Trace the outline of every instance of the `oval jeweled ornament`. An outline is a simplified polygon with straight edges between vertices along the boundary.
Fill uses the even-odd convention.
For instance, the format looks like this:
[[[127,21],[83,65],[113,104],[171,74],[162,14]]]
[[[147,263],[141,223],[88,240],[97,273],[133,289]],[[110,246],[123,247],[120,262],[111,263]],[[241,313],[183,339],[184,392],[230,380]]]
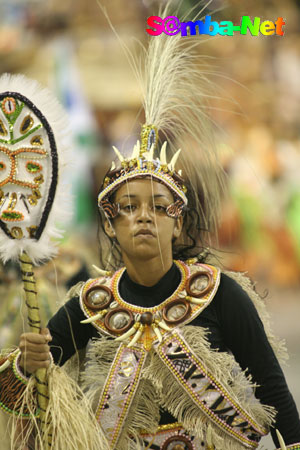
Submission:
[[[102,310],[108,307],[112,299],[112,294],[111,290],[107,287],[103,285],[99,285],[97,286],[93,286],[85,292],[83,299],[84,302],[87,307],[92,310],[97,311]]]
[[[213,277],[211,273],[207,271],[198,271],[191,275],[187,281],[186,287],[186,291],[188,295],[192,297],[199,298],[203,296],[208,292],[210,291],[214,284],[214,282]]]
[[[179,298],[179,299],[174,300],[164,307],[162,314],[163,314],[163,318],[168,325],[176,325],[184,321],[189,315],[191,311],[191,307],[189,302],[187,300]]]
[[[129,310],[122,308],[115,308],[110,311],[105,317],[104,321],[105,325],[108,331],[114,334],[120,334],[124,333],[130,329],[133,325],[134,321],[133,314]]]

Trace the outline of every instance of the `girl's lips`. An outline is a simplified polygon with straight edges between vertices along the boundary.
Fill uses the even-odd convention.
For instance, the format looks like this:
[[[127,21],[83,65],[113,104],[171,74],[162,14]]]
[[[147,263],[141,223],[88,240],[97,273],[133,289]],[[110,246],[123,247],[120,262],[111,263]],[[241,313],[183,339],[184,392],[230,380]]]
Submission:
[[[149,230],[145,230],[147,229],[143,230],[139,230],[135,235],[135,237],[140,237],[149,238],[154,237],[153,233]]]

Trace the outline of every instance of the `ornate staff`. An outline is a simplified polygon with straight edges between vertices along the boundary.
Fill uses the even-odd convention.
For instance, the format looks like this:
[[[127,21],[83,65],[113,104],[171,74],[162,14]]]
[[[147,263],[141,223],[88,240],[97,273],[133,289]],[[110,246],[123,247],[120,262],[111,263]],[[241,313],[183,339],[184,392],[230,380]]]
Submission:
[[[35,280],[33,270],[33,263],[39,263],[53,257],[57,250],[51,239],[61,234],[54,224],[56,219],[63,220],[69,208],[64,208],[63,204],[66,197],[66,190],[58,186],[59,161],[61,166],[64,162],[66,150],[62,144],[65,140],[66,118],[62,109],[52,96],[49,91],[40,87],[37,83],[22,76],[10,76],[6,74],[0,78],[0,257],[5,262],[11,259],[20,261],[28,315],[28,323],[31,332],[40,333],[41,325]],[[48,399],[47,369],[38,369],[35,374],[38,404],[38,415],[44,448],[51,448],[51,435],[43,432],[46,425],[46,414]],[[9,366],[11,360],[7,360],[0,368],[1,372]]]
[[[41,329],[41,324],[38,300],[37,299],[36,283],[33,271],[33,265],[31,260],[27,253],[23,252],[19,259],[20,262],[26,300],[25,301],[28,312],[28,322],[31,333],[40,333]],[[46,418],[46,412],[49,399],[48,390],[47,373],[47,369],[41,368],[36,371],[35,375],[37,390],[37,397],[39,412],[38,421],[39,419],[45,450],[51,448],[51,433],[44,433],[44,426],[47,425]]]

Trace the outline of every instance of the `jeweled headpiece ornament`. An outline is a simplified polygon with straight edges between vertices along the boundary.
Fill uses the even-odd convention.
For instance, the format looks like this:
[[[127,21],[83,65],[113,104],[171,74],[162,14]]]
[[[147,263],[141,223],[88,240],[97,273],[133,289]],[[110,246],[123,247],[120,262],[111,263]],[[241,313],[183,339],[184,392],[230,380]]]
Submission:
[[[114,218],[118,213],[118,206],[108,199],[116,189],[122,184],[132,179],[150,177],[155,181],[161,182],[167,186],[174,195],[175,201],[165,210],[170,217],[178,217],[181,213],[183,208],[188,202],[186,195],[186,188],[180,171],[176,172],[175,167],[176,162],[181,150],[179,149],[173,156],[168,164],[166,157],[166,151],[167,141],[162,145],[159,158],[154,159],[154,155],[157,139],[157,131],[155,126],[147,125],[142,126],[141,139],[142,143],[138,140],[130,157],[126,159],[115,146],[113,148],[121,164],[121,168],[116,169],[114,161],[110,170],[107,174],[104,180],[103,187],[98,197],[98,204],[104,211],[108,218]]]

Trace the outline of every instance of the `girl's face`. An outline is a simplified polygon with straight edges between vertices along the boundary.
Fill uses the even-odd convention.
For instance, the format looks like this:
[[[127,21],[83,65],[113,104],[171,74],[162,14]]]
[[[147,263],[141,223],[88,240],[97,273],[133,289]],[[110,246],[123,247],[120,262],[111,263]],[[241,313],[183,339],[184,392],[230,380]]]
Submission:
[[[168,257],[172,256],[172,240],[180,235],[182,227],[182,217],[175,219],[168,217],[166,213],[166,208],[175,201],[169,189],[164,185],[150,179],[137,179],[122,185],[117,191],[115,195],[114,202],[120,204],[120,214],[111,222],[106,221],[105,226],[106,233],[111,237],[116,238],[120,245],[124,261],[126,261],[126,257],[132,260],[146,260],[154,257],[161,256],[162,260]]]

